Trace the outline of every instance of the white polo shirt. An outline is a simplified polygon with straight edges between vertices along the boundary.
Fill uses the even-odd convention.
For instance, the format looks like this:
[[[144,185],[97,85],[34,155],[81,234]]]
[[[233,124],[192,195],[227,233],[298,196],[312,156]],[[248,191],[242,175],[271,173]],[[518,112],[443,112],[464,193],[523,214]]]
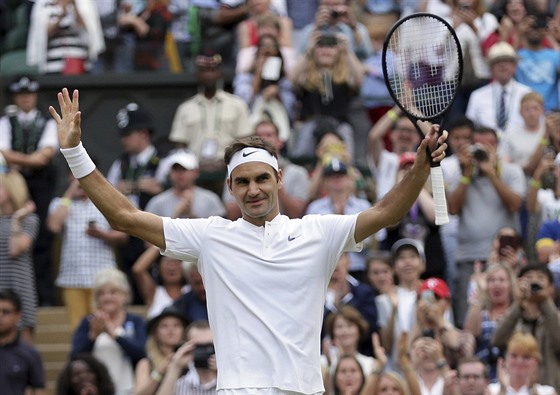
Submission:
[[[212,217],[205,219],[163,219],[166,248],[165,255],[184,260],[198,259],[199,269],[206,288],[209,319],[215,343],[218,371],[218,389],[273,388],[305,394],[314,394],[324,391],[321,373],[320,336],[327,285],[342,251],[359,251],[362,245],[354,241],[354,232],[357,215],[309,215],[299,219],[290,219],[286,216],[280,215],[263,226],[256,226],[242,219],[233,222],[220,217]]]

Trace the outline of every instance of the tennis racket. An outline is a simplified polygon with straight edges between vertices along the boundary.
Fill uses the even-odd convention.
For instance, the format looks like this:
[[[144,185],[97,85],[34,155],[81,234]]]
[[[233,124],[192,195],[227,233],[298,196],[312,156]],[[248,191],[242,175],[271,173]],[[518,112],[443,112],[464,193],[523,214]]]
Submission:
[[[382,57],[382,66],[386,85],[394,101],[409,118],[424,139],[425,135],[417,123],[418,120],[441,124],[444,114],[452,105],[461,82],[463,65],[462,53],[459,41],[452,27],[443,19],[435,15],[427,13],[416,13],[401,19],[392,26],[384,42]],[[438,226],[449,222],[442,170],[438,163],[433,162],[430,155],[432,191],[435,205],[435,221]]]

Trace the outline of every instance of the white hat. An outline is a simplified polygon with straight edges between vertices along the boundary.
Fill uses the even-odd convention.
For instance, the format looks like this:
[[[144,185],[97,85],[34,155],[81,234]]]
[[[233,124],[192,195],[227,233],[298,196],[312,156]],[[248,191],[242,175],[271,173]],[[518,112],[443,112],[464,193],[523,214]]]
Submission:
[[[197,157],[193,153],[181,151],[173,154],[169,157],[168,162],[169,168],[173,168],[173,165],[177,164],[181,166],[187,170],[191,170],[198,169],[199,165]]]
[[[511,45],[506,42],[498,42],[491,47],[488,54],[488,61],[491,65],[496,62],[504,60],[508,60],[516,62],[518,60],[518,56],[515,50]]]

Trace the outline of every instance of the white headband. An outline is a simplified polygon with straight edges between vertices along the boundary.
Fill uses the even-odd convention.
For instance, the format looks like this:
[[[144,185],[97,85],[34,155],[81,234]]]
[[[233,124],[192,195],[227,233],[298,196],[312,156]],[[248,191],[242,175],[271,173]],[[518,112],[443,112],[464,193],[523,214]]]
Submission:
[[[279,168],[277,159],[267,151],[263,149],[254,147],[246,147],[239,151],[234,154],[231,159],[227,167],[228,169],[228,177],[230,177],[233,170],[240,165],[245,163],[252,162],[260,162],[268,164],[273,167],[277,172]]]

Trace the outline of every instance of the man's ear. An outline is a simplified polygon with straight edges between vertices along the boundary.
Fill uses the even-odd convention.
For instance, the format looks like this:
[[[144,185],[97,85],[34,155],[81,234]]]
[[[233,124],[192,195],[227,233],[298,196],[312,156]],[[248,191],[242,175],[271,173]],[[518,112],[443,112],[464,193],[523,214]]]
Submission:
[[[282,169],[278,169],[278,188],[281,189],[282,189],[283,185],[283,174]]]
[[[229,177],[228,176],[226,180],[228,191],[231,192],[232,192],[231,185],[231,178]]]

